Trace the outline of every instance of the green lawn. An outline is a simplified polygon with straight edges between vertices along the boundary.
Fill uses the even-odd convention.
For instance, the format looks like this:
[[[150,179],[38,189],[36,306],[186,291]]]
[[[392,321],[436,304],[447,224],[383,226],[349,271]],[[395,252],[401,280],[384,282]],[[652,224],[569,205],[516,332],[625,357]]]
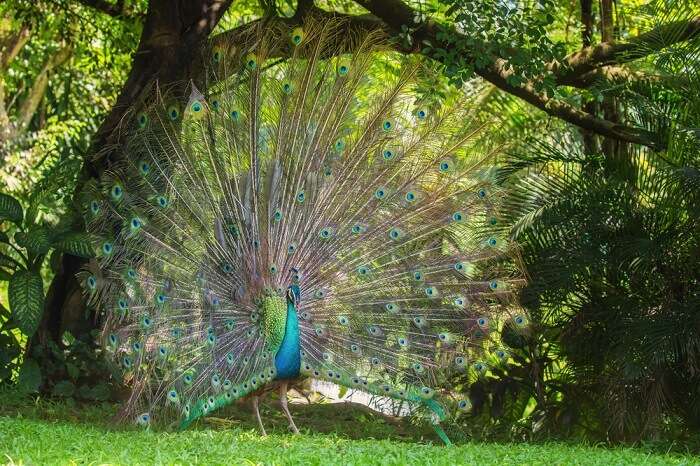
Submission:
[[[475,464],[483,465],[524,464],[569,465],[574,464],[629,465],[648,464],[700,464],[700,458],[687,455],[664,454],[629,448],[609,449],[558,443],[528,444],[471,443],[449,448],[443,447],[428,433],[415,431],[409,426],[396,426],[356,409],[325,405],[309,407],[296,405],[293,410],[304,435],[298,437],[286,433],[284,420],[270,401],[263,410],[270,436],[262,439],[256,432],[247,411],[237,408],[225,413],[227,417],[208,420],[184,432],[146,431],[129,427],[115,428],[109,420],[116,410],[113,405],[82,406],[38,400],[18,402],[0,394],[0,399],[5,398],[0,409],[0,462],[11,464],[262,464]],[[233,414],[241,421],[229,419]]]

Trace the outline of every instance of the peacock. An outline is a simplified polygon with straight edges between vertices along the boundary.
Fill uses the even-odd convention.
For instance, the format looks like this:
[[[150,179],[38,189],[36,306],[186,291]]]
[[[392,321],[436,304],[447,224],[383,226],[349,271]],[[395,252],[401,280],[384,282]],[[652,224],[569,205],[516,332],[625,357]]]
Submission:
[[[104,353],[118,366],[131,391],[122,415],[145,427],[165,419],[184,426],[239,399],[251,400],[261,434],[266,434],[257,405],[262,394],[277,389],[292,432],[299,433],[287,406],[288,385],[306,377],[329,382],[382,399],[405,403],[411,414],[432,424],[444,442],[450,442],[440,425],[471,410],[469,394],[449,385],[456,375],[476,379],[496,365],[508,364],[510,354],[497,335],[504,325],[523,330],[529,325],[514,296],[522,275],[509,259],[515,249],[498,219],[501,193],[490,165],[493,149],[479,137],[483,125],[464,98],[427,99],[418,91],[427,66],[421,59],[391,54],[389,41],[381,32],[349,31],[339,19],[307,20],[302,27],[265,24],[234,41],[214,40],[198,53],[196,77],[184,84],[157,86],[129,110],[120,128],[122,157],[82,194],[86,225],[95,242],[96,256],[80,275],[89,304],[102,312]]]

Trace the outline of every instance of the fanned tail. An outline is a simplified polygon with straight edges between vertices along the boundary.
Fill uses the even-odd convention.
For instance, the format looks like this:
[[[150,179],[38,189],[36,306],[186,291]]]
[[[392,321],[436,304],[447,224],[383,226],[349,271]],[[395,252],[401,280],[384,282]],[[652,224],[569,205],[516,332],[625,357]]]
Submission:
[[[178,89],[158,89],[130,113],[130,132],[123,160],[84,196],[88,227],[97,237],[98,259],[82,276],[90,302],[104,310],[104,344],[134,389],[124,412],[144,425],[155,417],[181,417],[182,425],[252,392],[275,379],[274,354],[285,326],[280,319],[287,287],[296,282],[302,290],[298,305],[302,374],[427,408],[443,421],[471,406],[467,395],[444,387],[456,373],[474,380],[510,358],[497,336],[503,324],[525,329],[528,323],[513,297],[522,273],[502,259],[513,250],[498,222],[500,191],[491,181],[491,147],[479,135],[484,122],[476,121],[466,100],[450,95],[441,107],[414,99],[424,64],[417,58],[403,58],[384,52],[386,41],[378,32],[339,38],[342,21],[309,22],[304,29],[252,31],[242,45],[217,41],[203,53],[201,74],[189,85],[189,99],[178,98]]]

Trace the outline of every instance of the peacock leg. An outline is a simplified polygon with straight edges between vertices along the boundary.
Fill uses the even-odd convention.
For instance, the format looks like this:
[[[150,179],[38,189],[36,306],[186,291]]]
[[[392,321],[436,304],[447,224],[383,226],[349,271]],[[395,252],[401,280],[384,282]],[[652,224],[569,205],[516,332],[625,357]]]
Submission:
[[[259,398],[257,395],[252,397],[252,403],[253,407],[259,426],[261,434],[261,436],[265,436],[267,435],[264,427],[262,422],[259,410]]]
[[[288,392],[288,383],[285,381],[280,384],[279,389],[280,404],[282,409],[286,415],[288,419],[290,427],[294,434],[299,434],[299,431],[295,424],[288,407],[287,390]]]

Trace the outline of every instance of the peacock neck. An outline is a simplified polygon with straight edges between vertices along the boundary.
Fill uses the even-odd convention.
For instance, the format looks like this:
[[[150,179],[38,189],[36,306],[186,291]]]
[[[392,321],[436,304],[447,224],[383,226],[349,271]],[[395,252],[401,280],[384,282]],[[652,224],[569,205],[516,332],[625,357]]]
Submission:
[[[294,303],[288,301],[284,336],[281,344],[275,356],[275,366],[278,379],[286,379],[298,377],[301,363],[299,329],[299,324],[296,309]]]

